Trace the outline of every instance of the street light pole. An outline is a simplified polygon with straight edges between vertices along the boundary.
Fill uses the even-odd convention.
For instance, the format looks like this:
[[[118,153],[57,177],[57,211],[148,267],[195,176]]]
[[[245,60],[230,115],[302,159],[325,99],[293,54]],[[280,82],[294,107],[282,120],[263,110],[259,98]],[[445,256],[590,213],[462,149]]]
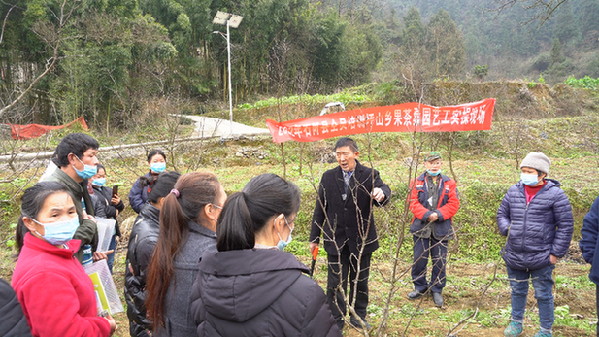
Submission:
[[[227,33],[227,40],[228,62],[228,76],[229,98],[230,121],[231,129],[232,129],[233,118],[232,99],[232,92],[231,71],[231,63],[230,32],[229,28],[230,26],[229,21],[228,19],[226,23]]]
[[[232,93],[231,58],[230,35],[230,28],[237,28],[242,21],[243,17],[236,15],[219,11],[217,11],[216,15],[213,21],[214,24],[226,25],[227,54],[228,68],[228,76],[229,98],[229,104],[230,120],[231,132],[232,134],[233,123]]]

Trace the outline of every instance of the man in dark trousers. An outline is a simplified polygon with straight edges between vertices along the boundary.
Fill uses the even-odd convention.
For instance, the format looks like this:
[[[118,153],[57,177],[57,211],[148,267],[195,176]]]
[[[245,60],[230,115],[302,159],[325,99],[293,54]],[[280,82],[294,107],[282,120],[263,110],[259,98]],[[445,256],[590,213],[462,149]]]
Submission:
[[[410,229],[414,240],[414,261],[412,267],[412,277],[415,290],[408,294],[408,299],[415,299],[430,291],[434,302],[437,307],[442,307],[444,303],[442,291],[446,284],[446,270],[448,241],[453,237],[452,217],[457,213],[460,205],[455,181],[445,175],[441,174],[442,159],[439,152],[431,152],[424,157],[425,172],[415,179],[410,185],[410,210],[414,216]],[[432,259],[432,273],[430,283],[426,281],[427,266],[429,259],[429,254]]]
[[[320,181],[310,236],[310,248],[312,252],[318,247],[320,236],[324,231],[324,247],[328,255],[327,296],[332,313],[341,329],[344,324],[344,319],[347,313],[346,294],[349,281],[349,305],[353,306],[356,315],[350,315],[350,324],[355,327],[371,328],[366,319],[368,300],[368,281],[371,255],[379,247],[376,229],[372,211],[373,206],[382,206],[389,201],[391,190],[381,179],[378,171],[361,165],[357,160],[359,154],[357,144],[351,138],[340,138],[334,148],[338,166],[325,172]]]

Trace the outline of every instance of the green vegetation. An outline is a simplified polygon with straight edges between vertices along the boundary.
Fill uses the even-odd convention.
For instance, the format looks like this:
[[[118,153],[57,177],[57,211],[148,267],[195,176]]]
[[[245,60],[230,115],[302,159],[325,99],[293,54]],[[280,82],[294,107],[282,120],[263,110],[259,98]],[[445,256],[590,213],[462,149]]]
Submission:
[[[288,96],[277,98],[272,97],[267,99],[258,101],[253,103],[245,103],[238,106],[238,109],[244,110],[276,107],[280,105],[297,104],[314,104],[319,103],[323,105],[330,102],[344,102],[345,104],[352,103],[360,103],[372,101],[372,97],[367,94],[360,94],[344,92],[328,95],[322,95],[318,94],[312,95],[308,94],[300,95]]]
[[[588,76],[578,79],[572,76],[569,76],[564,83],[574,87],[590,89],[594,89],[595,90],[599,89],[599,78],[594,78],[594,79]]]

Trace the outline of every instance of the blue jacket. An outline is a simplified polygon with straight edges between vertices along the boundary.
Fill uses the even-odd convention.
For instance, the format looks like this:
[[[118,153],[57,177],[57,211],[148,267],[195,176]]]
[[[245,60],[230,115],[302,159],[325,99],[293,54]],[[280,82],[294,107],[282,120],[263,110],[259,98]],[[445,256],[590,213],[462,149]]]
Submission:
[[[132,187],[128,195],[129,202],[134,211],[139,214],[144,206],[148,203],[148,196],[152,186],[155,181],[155,176],[153,177],[151,173],[147,173],[147,174],[137,180]],[[147,183],[143,182],[143,180],[149,181]]]
[[[599,285],[599,254],[595,254],[599,249],[599,197],[597,197],[594,202],[589,212],[585,216],[583,220],[582,233],[582,237],[579,243],[583,258],[587,262],[591,264],[591,269],[588,277],[596,284]]]
[[[506,245],[502,250],[502,255],[508,267],[519,270],[537,270],[550,265],[549,254],[562,258],[568,250],[573,231],[573,217],[570,202],[557,181],[550,179],[545,179],[545,185],[533,198],[527,206],[524,186],[521,182],[510,187],[503,199],[498,211],[497,220],[500,234],[507,237]]]

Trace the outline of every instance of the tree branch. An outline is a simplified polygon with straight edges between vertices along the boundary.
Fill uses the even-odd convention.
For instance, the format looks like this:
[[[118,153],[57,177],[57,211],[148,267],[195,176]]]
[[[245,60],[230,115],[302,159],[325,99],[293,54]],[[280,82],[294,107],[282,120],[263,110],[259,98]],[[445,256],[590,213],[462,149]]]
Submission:
[[[2,42],[6,24],[9,16],[11,12],[15,7],[16,9],[16,5],[13,5],[7,12],[7,13],[3,21],[2,30],[1,28],[0,35],[0,45]]]

